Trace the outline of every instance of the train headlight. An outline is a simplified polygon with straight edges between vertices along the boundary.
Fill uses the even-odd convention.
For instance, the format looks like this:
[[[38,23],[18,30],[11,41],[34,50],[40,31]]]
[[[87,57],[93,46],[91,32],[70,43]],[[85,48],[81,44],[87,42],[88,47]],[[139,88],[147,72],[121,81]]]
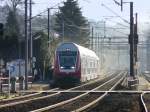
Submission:
[[[74,65],[73,67],[72,65],[71,69],[75,69]]]
[[[63,69],[65,67],[62,66],[59,68]]]

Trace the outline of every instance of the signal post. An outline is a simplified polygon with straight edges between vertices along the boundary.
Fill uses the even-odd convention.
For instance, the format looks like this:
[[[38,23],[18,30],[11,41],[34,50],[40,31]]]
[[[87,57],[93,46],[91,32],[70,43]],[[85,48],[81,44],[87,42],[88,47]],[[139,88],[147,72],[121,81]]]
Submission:
[[[133,9],[133,2],[123,2],[123,0],[121,0],[121,3],[118,3],[118,2],[114,0],[116,4],[120,5],[121,7],[121,12],[123,9],[123,3],[130,3],[130,32],[129,36],[130,52],[130,72],[127,78],[128,81],[127,86],[131,89],[136,89],[137,86],[139,82],[138,80],[137,73],[137,60],[138,62],[137,57],[137,47],[138,41],[137,26],[137,12],[136,14],[136,18],[135,16],[136,23],[134,24]]]

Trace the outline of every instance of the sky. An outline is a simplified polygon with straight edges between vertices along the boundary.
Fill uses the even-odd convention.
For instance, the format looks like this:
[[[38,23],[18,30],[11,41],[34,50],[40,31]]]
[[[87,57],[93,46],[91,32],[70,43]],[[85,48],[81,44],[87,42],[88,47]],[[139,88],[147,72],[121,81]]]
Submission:
[[[129,27],[130,15],[130,7],[129,3],[124,3],[123,6],[123,11],[121,11],[121,7],[116,4],[115,4],[114,0],[78,0],[80,6],[83,13],[83,16],[87,17],[89,20],[100,21],[104,21],[106,22],[106,26],[111,26],[116,25],[117,22]],[[147,35],[146,31],[147,32],[150,25],[150,0],[127,0],[123,0],[123,2],[130,2],[132,1],[134,4],[134,15],[137,11],[138,15],[138,28],[139,36],[143,37],[141,39]],[[33,15],[39,14],[41,12],[45,10],[50,7],[54,6],[59,3],[60,3],[59,6],[62,6],[63,4],[62,2],[67,0],[34,0],[35,4],[34,6],[33,4]],[[121,18],[124,18],[129,23],[124,22]],[[52,10],[51,13],[54,13],[54,11],[58,11],[56,9],[54,10]],[[119,2],[121,1],[119,0],[115,0]],[[44,14],[47,15],[47,13]],[[102,5],[103,4],[105,5]]]
[[[103,4],[115,12],[120,16],[127,19],[129,22],[129,5],[128,3],[123,5],[123,10],[121,13],[120,7],[112,0],[77,0],[79,1],[79,5],[81,8],[84,16],[88,18],[96,21],[100,21],[109,17],[105,17],[107,16],[117,16],[114,14],[105,7],[101,5]],[[139,21],[145,22],[145,23],[149,21],[150,17],[150,10],[149,3],[150,5],[150,0],[132,0],[134,3],[134,13],[137,12],[139,17],[138,18]],[[62,5],[62,3],[61,2],[67,0],[34,0],[35,4],[33,6],[33,15],[35,15],[45,10],[49,7],[51,7],[57,4],[57,3],[61,3],[61,4],[58,5]],[[121,19],[116,17],[117,18],[111,18],[114,20],[121,21]],[[125,2],[130,2],[130,0],[122,0]],[[121,1],[119,0],[115,0],[119,2]],[[56,12],[56,9],[55,10]]]

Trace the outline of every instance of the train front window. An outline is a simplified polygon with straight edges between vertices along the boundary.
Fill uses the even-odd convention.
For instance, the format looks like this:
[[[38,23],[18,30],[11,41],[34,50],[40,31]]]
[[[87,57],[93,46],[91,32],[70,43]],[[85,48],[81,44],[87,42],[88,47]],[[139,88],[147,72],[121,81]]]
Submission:
[[[74,69],[76,64],[76,62],[77,52],[73,51],[63,51],[59,53],[59,59],[60,67],[63,69]]]

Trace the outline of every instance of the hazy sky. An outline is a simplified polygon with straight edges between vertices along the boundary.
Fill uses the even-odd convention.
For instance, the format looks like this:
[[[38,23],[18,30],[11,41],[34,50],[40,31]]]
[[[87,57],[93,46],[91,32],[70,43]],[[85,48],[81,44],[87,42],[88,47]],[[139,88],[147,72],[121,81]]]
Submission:
[[[79,1],[79,5],[82,9],[83,13],[84,16],[90,19],[92,19],[98,21],[99,21],[107,17],[103,17],[105,16],[115,16],[115,15],[103,6],[101,5],[102,3],[104,4],[115,12],[119,13],[117,14],[129,20],[129,4],[124,4],[124,8],[123,12],[120,11],[120,7],[119,6],[115,4],[113,0],[77,0]],[[150,0],[132,0],[134,3],[134,13],[137,12],[138,12],[139,16],[139,21],[148,21],[150,18]],[[33,13],[34,15],[37,14],[42,11],[48,8],[49,7],[54,6],[56,4],[66,0],[34,0],[35,4],[36,3],[33,7]],[[115,18],[111,20],[120,21],[120,19]],[[130,0],[124,0],[124,2],[130,2]],[[116,0],[119,1],[120,3],[120,0]]]

